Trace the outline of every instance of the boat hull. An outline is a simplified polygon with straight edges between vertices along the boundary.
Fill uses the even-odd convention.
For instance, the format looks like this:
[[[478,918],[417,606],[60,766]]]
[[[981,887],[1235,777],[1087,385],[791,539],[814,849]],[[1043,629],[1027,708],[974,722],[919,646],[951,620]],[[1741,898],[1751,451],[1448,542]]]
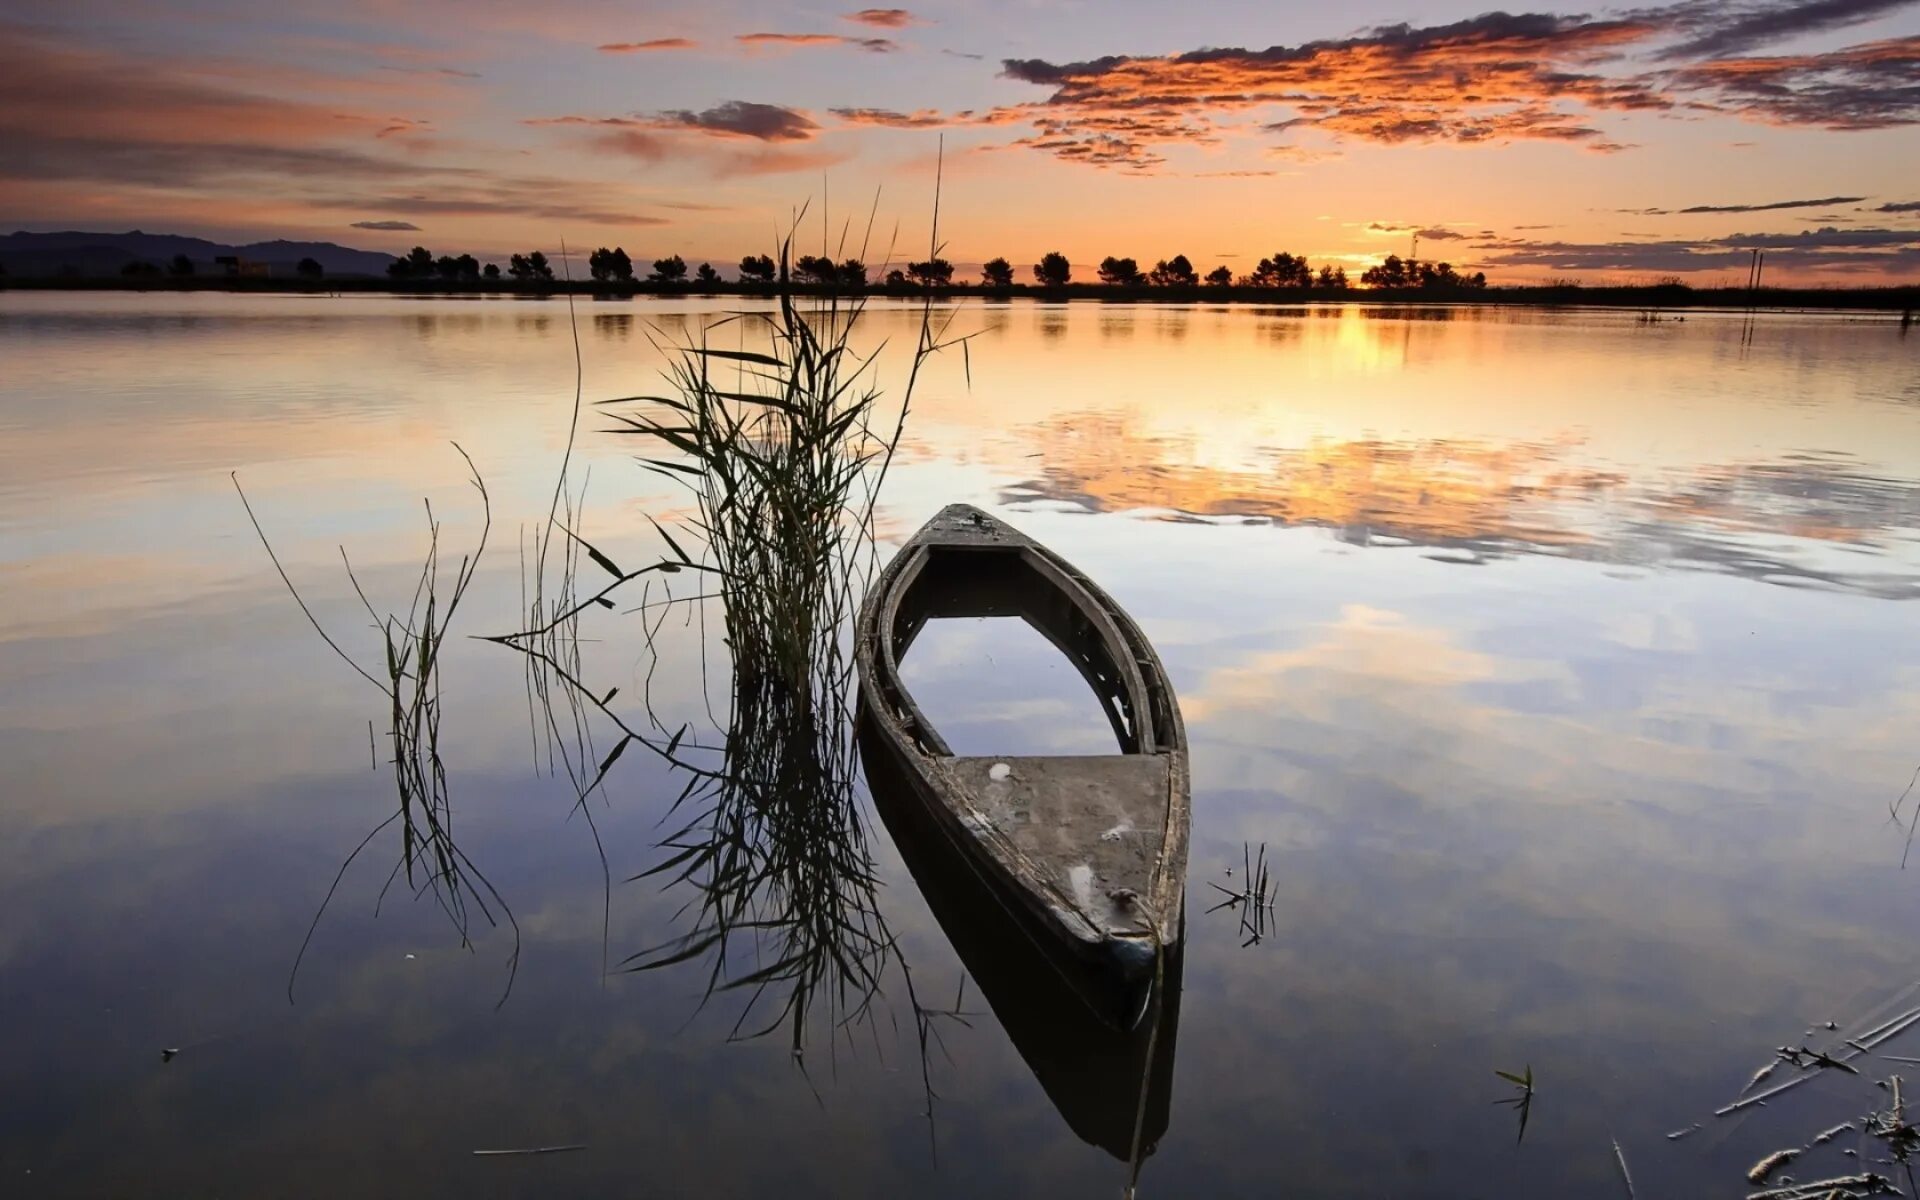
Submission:
[[[871,771],[883,771],[893,792],[912,798],[950,849],[1102,1022],[1123,1031],[1139,1025],[1183,929],[1189,786],[1184,728],[1163,668],[1133,621],[1102,591],[1057,555],[976,509],[953,505],[932,520],[883,571],[861,612],[855,648],[861,681],[863,751]],[[1058,647],[1088,680],[1112,722],[1119,753],[1084,757],[973,757],[953,755],[899,679],[898,662],[927,621],[947,616],[1021,616]]]

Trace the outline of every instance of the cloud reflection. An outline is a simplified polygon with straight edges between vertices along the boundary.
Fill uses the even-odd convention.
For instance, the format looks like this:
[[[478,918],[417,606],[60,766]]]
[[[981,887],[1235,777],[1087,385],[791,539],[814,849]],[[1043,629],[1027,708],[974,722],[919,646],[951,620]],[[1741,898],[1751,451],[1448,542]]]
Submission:
[[[1172,519],[1236,518],[1331,530],[1342,542],[1360,546],[1416,546],[1451,552],[1445,561],[1472,562],[1545,554],[1589,561],[1722,572],[1776,584],[1824,586],[1890,599],[1920,598],[1920,573],[1886,560],[1895,543],[1920,544],[1920,485],[1877,475],[1851,456],[1801,454],[1770,461],[1703,464],[1647,479],[1581,461],[1579,440],[1497,442],[1456,439],[1315,439],[1302,446],[1266,449],[1254,469],[1222,468],[1198,461],[1174,440],[1139,434],[1125,414],[1089,412],[1049,420],[1031,431],[1042,455],[1039,474],[1001,490],[1000,501],[1017,506],[1046,501],[1096,513],[1137,510]],[[1854,555],[1874,560],[1878,569],[1862,569]]]

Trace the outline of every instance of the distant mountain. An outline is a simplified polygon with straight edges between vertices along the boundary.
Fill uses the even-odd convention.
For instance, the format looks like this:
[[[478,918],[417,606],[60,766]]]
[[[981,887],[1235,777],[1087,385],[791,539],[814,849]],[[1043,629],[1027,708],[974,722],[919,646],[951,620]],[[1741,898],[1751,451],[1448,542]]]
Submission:
[[[264,263],[272,276],[291,276],[298,261],[310,257],[320,263],[328,276],[383,276],[394,255],[356,249],[328,242],[302,242],[279,240],[233,245],[180,235],[152,234],[137,230],[125,233],[69,231],[40,233],[22,231],[0,236],[0,268],[14,276],[41,276],[76,273],[89,276],[117,275],[129,262],[144,261],[164,268],[176,255],[186,255],[194,264],[198,274],[216,274],[216,257],[233,256],[251,263]]]

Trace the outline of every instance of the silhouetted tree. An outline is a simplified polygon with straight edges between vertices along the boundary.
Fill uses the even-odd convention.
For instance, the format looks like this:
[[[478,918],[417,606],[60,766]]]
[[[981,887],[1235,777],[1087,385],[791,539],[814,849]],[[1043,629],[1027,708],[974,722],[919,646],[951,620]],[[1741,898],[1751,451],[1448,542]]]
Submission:
[[[650,279],[657,283],[678,284],[685,280],[688,268],[683,258],[677,254],[653,261]]]
[[[397,258],[387,265],[386,273],[391,279],[401,280],[410,278],[412,274],[412,266],[406,258]]]
[[[417,278],[426,278],[433,275],[436,267],[435,259],[431,252],[422,246],[416,246],[411,249],[406,257],[410,276]]]
[[[484,278],[489,281],[497,281],[500,277],[501,272],[498,265],[490,262],[485,265],[483,272]]]
[[[1048,252],[1033,266],[1032,271],[1037,282],[1046,287],[1062,287],[1071,281],[1071,269],[1069,261],[1064,255],[1058,252]]]
[[[838,280],[838,267],[829,257],[810,255],[802,255],[794,262],[793,273],[803,281],[818,284],[832,284]]]
[[[896,268],[889,271],[884,278],[885,286],[891,289],[904,289],[908,283],[905,273],[900,269]]]
[[[1138,286],[1142,281],[1142,276],[1137,263],[1133,258],[1109,256],[1102,260],[1098,268],[1098,275],[1103,283],[1118,286]]]
[[[442,278],[450,280],[457,278],[459,273],[457,258],[449,255],[442,255],[435,259],[433,267],[434,272]]]
[[[1262,258],[1257,265],[1251,280],[1258,286],[1311,288],[1313,281],[1312,271],[1307,259],[1282,251],[1269,258]]]
[[[1322,289],[1330,289],[1335,286],[1333,268],[1329,265],[1323,265],[1319,270],[1314,285]]]
[[[935,257],[926,261],[909,263],[906,270],[907,276],[921,286],[931,288],[944,287],[950,284],[954,270],[953,264],[943,258]]]
[[[527,255],[515,254],[510,256],[508,272],[515,279],[525,281],[551,281],[554,277],[553,269],[543,252],[536,250]]]
[[[749,255],[741,260],[738,267],[739,273],[743,281],[772,282],[776,273],[776,264],[769,255]]]
[[[322,278],[324,274],[324,266],[312,257],[304,257],[297,262],[295,269],[297,275],[303,278],[316,280]]]
[[[481,273],[481,267],[474,255],[464,253],[453,260],[453,272],[455,277],[463,281],[471,282],[479,280]]]
[[[589,268],[592,278],[598,281],[631,281],[633,277],[633,265],[630,257],[621,246],[610,249],[601,246],[589,256]]]
[[[842,285],[852,289],[864,288],[867,283],[868,268],[863,261],[850,257],[836,267],[835,278]]]
[[[720,277],[716,269],[708,262],[702,261],[694,273],[700,284],[712,286],[720,281]]]
[[[1205,278],[1207,284],[1217,287],[1225,287],[1231,285],[1233,281],[1233,273],[1229,267],[1221,265],[1209,272]]]
[[[145,260],[132,260],[123,265],[120,271],[121,276],[129,278],[152,278],[160,276],[162,272],[158,266]]]
[[[1191,287],[1197,285],[1198,277],[1190,261],[1183,255],[1176,255],[1173,259],[1158,261],[1149,276],[1151,282],[1157,286],[1180,287]]]
[[[1389,255],[1383,262],[1367,269],[1362,273],[1361,282],[1371,287],[1406,287],[1411,282],[1407,264],[1396,255]]]
[[[178,254],[172,257],[168,269],[169,274],[176,277],[190,277],[194,275],[196,270],[194,264],[190,258],[184,254]]]
[[[999,289],[1006,289],[1012,287],[1014,271],[1012,265],[1003,257],[996,257],[983,264],[983,284]]]

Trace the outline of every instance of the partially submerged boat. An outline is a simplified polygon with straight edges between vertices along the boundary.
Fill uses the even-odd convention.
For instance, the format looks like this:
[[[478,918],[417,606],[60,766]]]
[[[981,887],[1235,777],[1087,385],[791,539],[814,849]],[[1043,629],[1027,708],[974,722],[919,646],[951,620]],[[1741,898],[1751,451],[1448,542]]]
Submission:
[[[912,538],[882,572],[863,605],[855,633],[866,755],[880,756],[970,870],[1101,1021],[1121,1031],[1139,1026],[1166,977],[1166,963],[1181,941],[1189,820],[1188,752],[1180,713],[1164,668],[1139,629],[1109,596],[1059,556],[978,508],[947,506]],[[1064,653],[1092,688],[1113,728],[1118,752],[1099,756],[954,756],[901,681],[900,662],[927,621],[945,617],[1020,616]]]
[[[1137,1164],[1154,1153],[1169,1128],[1184,954],[1178,941],[1169,947],[1157,992],[1138,1028],[1119,1032],[1094,1017],[1079,993],[1065,982],[1056,962],[1022,929],[1009,910],[956,851],[894,756],[878,744],[873,721],[861,722],[862,755],[874,805],[928,907],[965,968],[963,1008],[976,1008],[975,989],[1073,1134],[1122,1161]]]

